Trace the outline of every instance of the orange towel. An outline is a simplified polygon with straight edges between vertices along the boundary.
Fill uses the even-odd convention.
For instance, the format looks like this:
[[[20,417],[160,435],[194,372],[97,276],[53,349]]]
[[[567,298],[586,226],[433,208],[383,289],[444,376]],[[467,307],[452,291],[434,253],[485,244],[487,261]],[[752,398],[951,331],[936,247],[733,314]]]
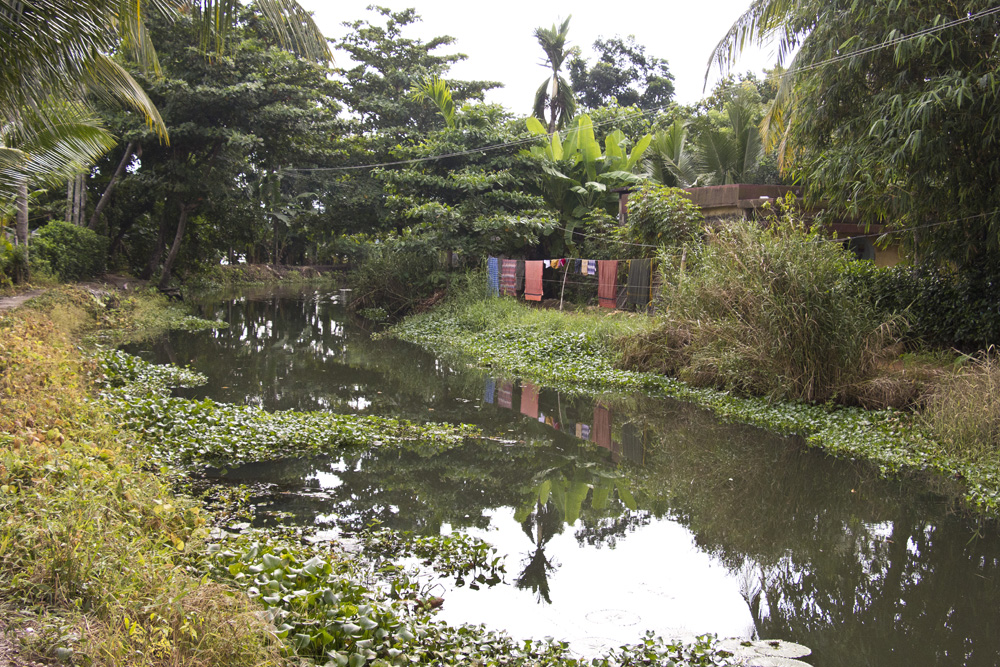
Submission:
[[[600,306],[613,309],[617,307],[617,260],[598,260],[598,298]]]
[[[542,301],[543,289],[542,276],[543,264],[541,260],[535,261],[525,261],[525,300]]]
[[[520,409],[521,413],[534,419],[538,419],[539,401],[539,388],[531,382],[521,381],[521,402]]]

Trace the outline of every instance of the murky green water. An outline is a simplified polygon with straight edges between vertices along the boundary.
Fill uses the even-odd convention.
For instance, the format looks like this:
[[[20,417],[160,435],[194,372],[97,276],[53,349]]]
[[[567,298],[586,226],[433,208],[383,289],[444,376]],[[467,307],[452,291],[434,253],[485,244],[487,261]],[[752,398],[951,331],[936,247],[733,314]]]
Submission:
[[[300,522],[347,534],[375,520],[393,528],[431,534],[459,530],[483,537],[507,556],[506,583],[477,591],[447,583],[437,584],[446,601],[441,616],[453,622],[482,622],[518,636],[553,636],[570,641],[582,652],[639,639],[647,629],[673,637],[710,632],[723,636],[781,638],[812,646],[816,666],[996,665],[1000,660],[1000,544],[997,524],[978,526],[952,513],[949,497],[925,484],[879,480],[867,466],[834,460],[758,429],[722,424],[692,406],[644,397],[570,396],[525,383],[494,378],[397,341],[375,341],[336,304],[335,293],[261,294],[203,304],[202,315],[231,322],[228,330],[177,334],[134,350],[149,359],[191,365],[211,380],[190,394],[273,409],[327,410],[479,424],[491,437],[442,454],[384,449],[350,452],[341,459],[293,460],[248,465],[228,473],[228,480],[273,484],[259,499],[261,521]]]

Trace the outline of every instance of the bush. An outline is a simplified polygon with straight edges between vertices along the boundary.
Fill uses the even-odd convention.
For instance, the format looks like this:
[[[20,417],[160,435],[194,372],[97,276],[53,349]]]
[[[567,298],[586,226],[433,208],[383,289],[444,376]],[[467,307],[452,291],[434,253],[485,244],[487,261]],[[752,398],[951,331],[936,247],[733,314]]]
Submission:
[[[108,240],[91,230],[61,221],[53,221],[40,229],[32,239],[30,255],[32,263],[37,264],[39,268],[50,272],[63,281],[73,281],[91,278],[104,272],[106,261]]]
[[[352,280],[354,293],[350,306],[354,310],[380,308],[390,317],[402,316],[429,297],[447,282],[447,274],[441,267],[438,249],[431,245],[419,242],[389,241],[373,245],[359,263]]]
[[[973,358],[952,376],[937,383],[926,399],[926,406],[921,415],[921,420],[935,435],[940,445],[950,454],[970,458],[995,465],[1000,449],[1000,360],[993,349]]]
[[[681,377],[693,382],[780,398],[825,401],[852,395],[873,376],[891,341],[892,326],[880,318],[875,308],[848,290],[844,276],[850,259],[837,244],[827,243],[808,230],[786,209],[781,217],[773,217],[767,230],[750,221],[732,222],[693,254],[690,271],[676,276],[663,292],[668,318],[663,337],[665,347],[674,349],[673,362]]]
[[[631,194],[628,203],[628,218],[626,224],[615,229],[619,242],[657,246],[681,246],[694,241],[698,238],[704,226],[704,218],[699,207],[693,203],[683,190],[652,183],[645,183],[636,191]],[[639,251],[638,256],[648,256],[649,250],[631,246],[635,250]]]
[[[868,262],[854,262],[848,269],[845,276],[850,290],[867,301],[885,318],[901,314],[909,324],[904,330],[905,340],[912,344],[957,348],[969,352],[983,349],[1000,341],[1000,311],[997,307],[995,295],[1000,282],[1000,270],[987,266],[974,267],[960,273],[946,268],[897,266],[889,268],[878,267]]]
[[[14,246],[5,236],[0,235],[0,287],[27,281],[29,275],[27,258],[24,247]]]

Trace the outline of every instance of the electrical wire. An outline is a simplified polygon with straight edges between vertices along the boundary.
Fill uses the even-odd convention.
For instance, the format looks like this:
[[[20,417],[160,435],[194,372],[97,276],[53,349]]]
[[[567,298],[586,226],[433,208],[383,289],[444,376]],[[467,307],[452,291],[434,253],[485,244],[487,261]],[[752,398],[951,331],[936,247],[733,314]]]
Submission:
[[[512,141],[489,145],[478,148],[410,159],[360,165],[337,167],[293,167],[282,171],[290,174],[324,172],[341,172],[409,165],[521,146],[536,143],[544,138],[541,134]],[[934,33],[995,14],[1000,13],[1000,6],[998,6],[938,25],[929,27],[910,34],[898,36],[880,43],[789,70],[779,76],[789,76],[894,46],[903,42]],[[636,118],[655,114],[670,108],[671,103],[630,112]],[[619,118],[614,118],[592,124],[594,128],[620,122]],[[569,130],[560,130],[559,135],[568,134]]]

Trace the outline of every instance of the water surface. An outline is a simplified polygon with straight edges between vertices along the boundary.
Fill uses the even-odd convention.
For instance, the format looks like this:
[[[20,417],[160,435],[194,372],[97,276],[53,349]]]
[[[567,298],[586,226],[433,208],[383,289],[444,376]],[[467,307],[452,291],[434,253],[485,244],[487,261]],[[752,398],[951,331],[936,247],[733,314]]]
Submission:
[[[336,303],[335,292],[284,293],[266,292],[204,302],[201,316],[229,321],[229,329],[192,333],[178,332],[134,350],[152,361],[189,364],[209,377],[209,383],[187,394],[269,409],[327,410],[479,425],[488,436],[441,454],[406,448],[347,451],[343,457],[252,463],[227,473],[227,480],[270,483],[270,492],[257,498],[259,521],[310,524],[346,535],[376,521],[392,528],[430,534],[465,531],[487,540],[506,556],[506,583],[477,590],[443,581],[443,618],[455,622],[482,622],[515,635],[567,639],[582,653],[639,639],[646,630],[680,638],[710,632],[726,637],[780,638],[812,646],[816,666],[996,665],[1000,659],[1000,543],[996,524],[978,525],[954,510],[952,490],[942,483],[882,480],[867,465],[838,461],[756,428],[720,423],[706,412],[686,404],[641,396],[565,394],[515,378],[498,378],[399,341],[375,340]]]

